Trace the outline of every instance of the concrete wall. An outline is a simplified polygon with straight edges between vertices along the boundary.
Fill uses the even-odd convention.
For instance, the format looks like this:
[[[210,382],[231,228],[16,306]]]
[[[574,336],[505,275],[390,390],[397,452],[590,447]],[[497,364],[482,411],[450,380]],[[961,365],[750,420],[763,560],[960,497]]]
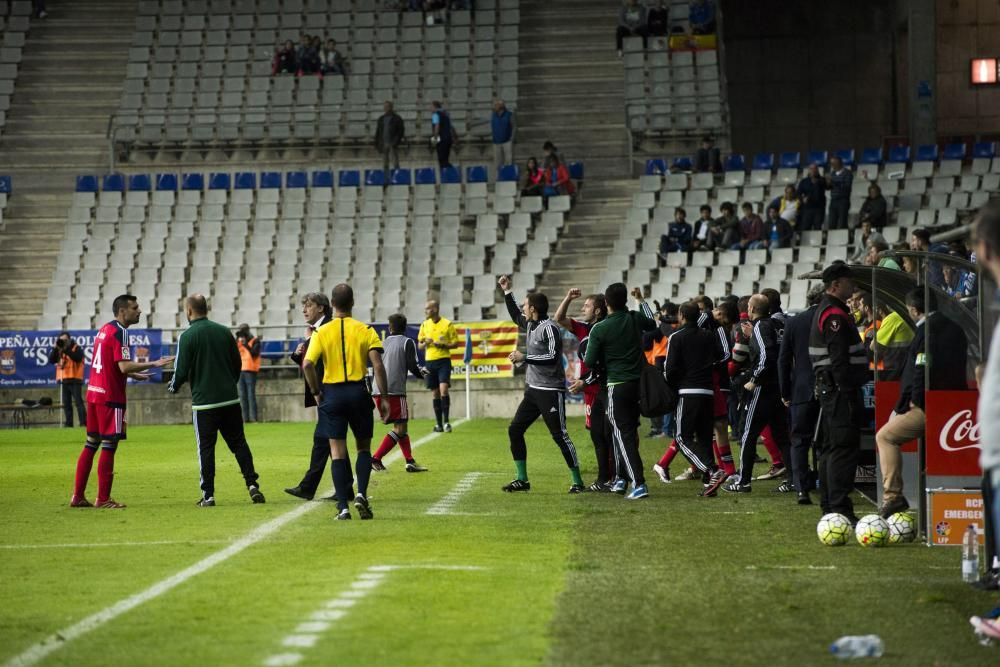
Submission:
[[[989,57],[1000,57],[1000,4],[995,0],[937,0],[936,7],[937,35],[937,128],[939,136],[991,135],[995,138],[1000,132],[1000,87],[985,87],[974,89],[969,83],[970,59],[980,56]]]

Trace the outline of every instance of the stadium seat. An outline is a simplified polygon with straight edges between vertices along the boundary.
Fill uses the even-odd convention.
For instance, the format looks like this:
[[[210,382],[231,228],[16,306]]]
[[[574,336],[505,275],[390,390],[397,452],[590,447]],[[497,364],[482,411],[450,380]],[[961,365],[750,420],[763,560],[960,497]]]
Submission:
[[[822,150],[817,151],[810,151],[807,155],[807,164],[817,164],[823,171],[828,164],[829,159],[829,155],[828,151]]]
[[[98,180],[96,176],[90,175],[77,176],[76,183],[76,192],[98,192]]]
[[[973,147],[973,157],[971,169],[972,174],[980,175],[989,173],[991,163],[996,153],[996,142],[977,142]]]
[[[855,149],[841,149],[834,151],[834,155],[840,158],[845,166],[853,169],[855,162]]]

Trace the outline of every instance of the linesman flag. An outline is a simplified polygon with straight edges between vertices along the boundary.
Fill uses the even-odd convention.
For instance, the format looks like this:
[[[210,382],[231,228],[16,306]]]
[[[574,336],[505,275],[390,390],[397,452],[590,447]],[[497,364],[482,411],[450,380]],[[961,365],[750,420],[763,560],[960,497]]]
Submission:
[[[466,328],[465,334],[466,334],[465,352],[463,360],[463,363],[468,366],[473,358],[473,349],[472,332],[470,328]]]
[[[459,347],[452,349],[451,354],[455,373],[465,375],[466,366],[470,366],[470,378],[513,377],[513,366],[507,357],[516,349],[519,333],[515,324],[510,321],[481,321],[479,322],[454,322],[458,335],[465,335],[466,344],[463,349]]]

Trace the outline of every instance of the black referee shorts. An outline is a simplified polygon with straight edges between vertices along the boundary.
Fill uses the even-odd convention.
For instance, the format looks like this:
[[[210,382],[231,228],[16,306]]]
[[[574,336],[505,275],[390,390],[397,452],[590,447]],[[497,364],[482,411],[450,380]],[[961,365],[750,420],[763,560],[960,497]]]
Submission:
[[[339,440],[346,439],[349,427],[356,439],[371,439],[374,430],[373,401],[364,382],[347,382],[349,383],[322,384],[322,402],[318,407],[318,422],[316,432],[322,437]]]

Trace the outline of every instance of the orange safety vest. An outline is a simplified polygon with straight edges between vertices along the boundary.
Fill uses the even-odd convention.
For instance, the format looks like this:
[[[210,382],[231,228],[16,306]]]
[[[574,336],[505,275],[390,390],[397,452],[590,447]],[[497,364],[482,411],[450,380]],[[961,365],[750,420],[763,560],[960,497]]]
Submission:
[[[72,360],[67,354],[61,354],[58,362],[56,366],[56,379],[58,383],[64,380],[78,380],[82,382],[84,375],[84,361],[77,362]]]
[[[241,339],[237,341],[241,360],[241,371],[254,372],[259,372],[261,364],[261,356],[254,358],[250,351],[257,339],[254,337],[249,340],[246,346]]]
[[[663,336],[660,341],[654,341],[651,349],[644,352],[647,360],[650,365],[655,365],[657,357],[666,357],[667,353],[667,344],[668,338],[667,336]]]
[[[881,320],[877,320],[866,328],[862,337],[863,342],[867,342],[869,334],[873,335],[870,345],[875,343],[874,337],[881,326]],[[869,361],[869,370],[885,370],[885,362],[881,357],[877,363],[873,359]],[[869,353],[871,353],[871,348],[869,347]]]

